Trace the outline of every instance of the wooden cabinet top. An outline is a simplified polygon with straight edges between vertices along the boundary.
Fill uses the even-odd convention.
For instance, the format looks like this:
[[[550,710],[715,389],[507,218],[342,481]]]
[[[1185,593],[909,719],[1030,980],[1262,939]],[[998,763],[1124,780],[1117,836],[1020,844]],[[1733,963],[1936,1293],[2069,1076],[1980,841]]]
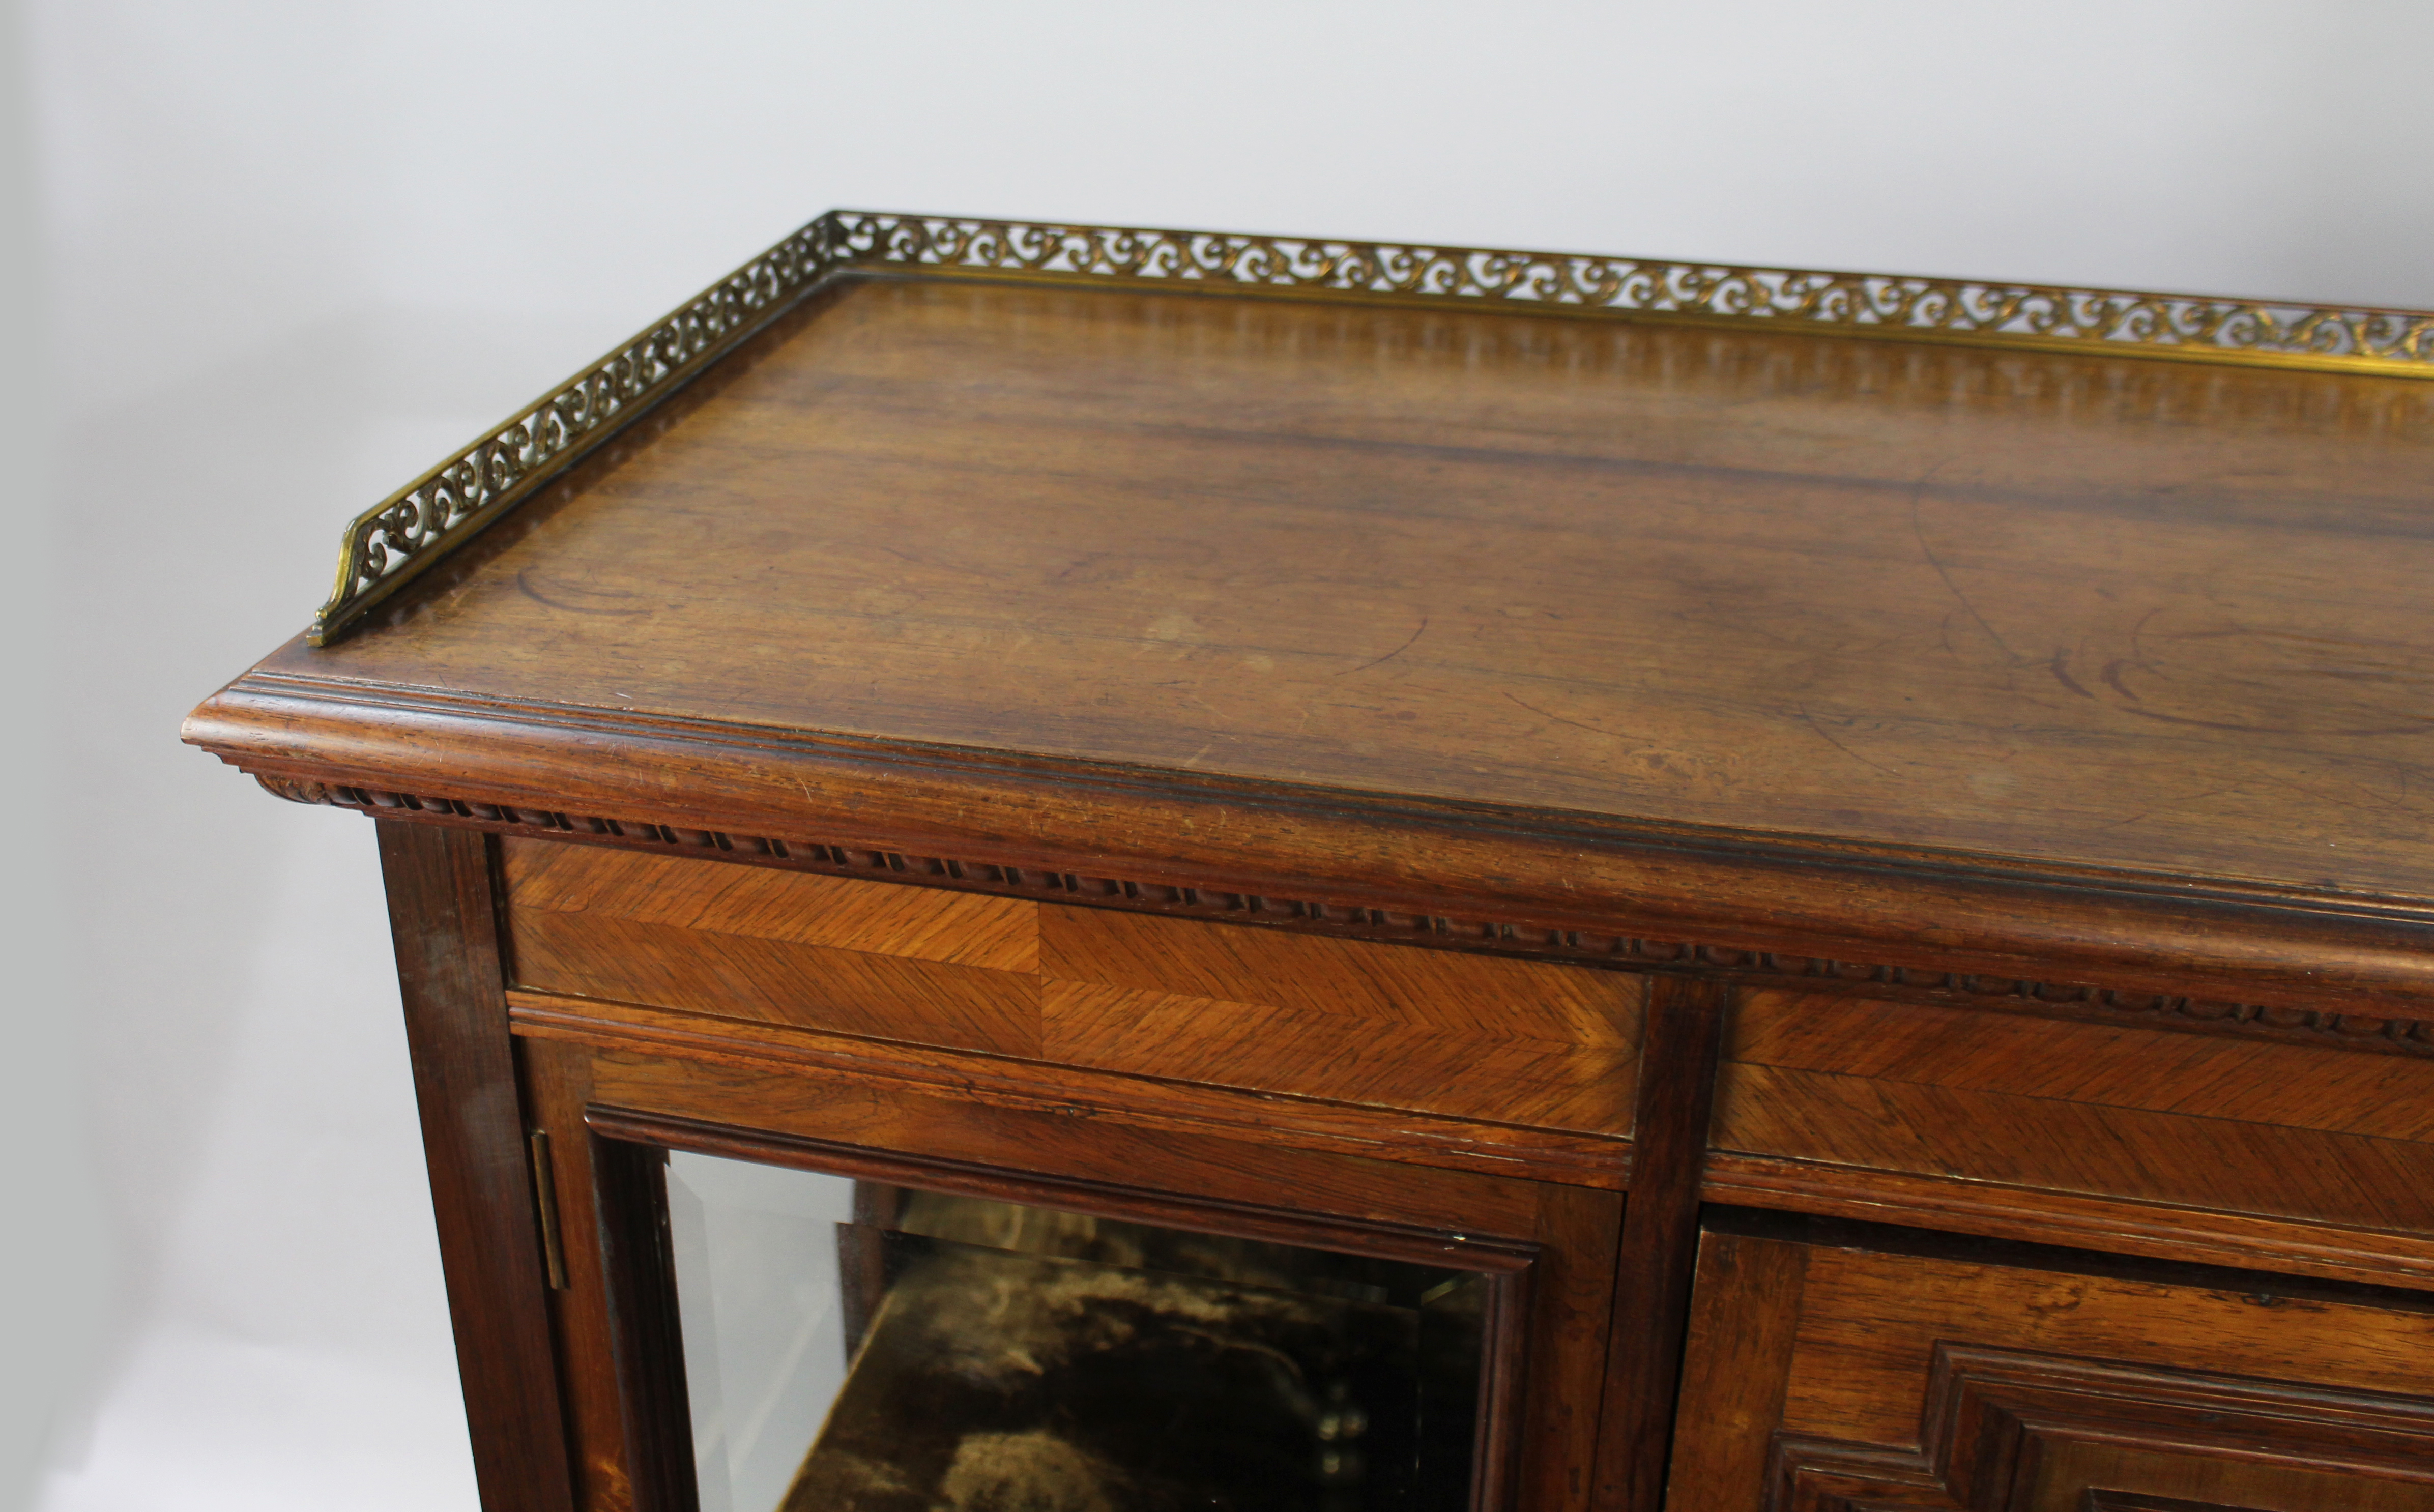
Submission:
[[[197,711],[188,737],[276,782],[405,795],[1149,879],[1871,961],[1935,954],[1996,971],[2190,986],[2247,1001],[2325,990],[2423,996],[2434,884],[2434,370],[2424,317],[2307,311],[2348,337],[2139,339],[2131,325],[1980,327],[1740,313],[1728,301],[1539,301],[1311,279],[1190,278],[955,256],[846,259],[778,293],[587,455],[523,481],[504,510],[317,645],[292,642]]]

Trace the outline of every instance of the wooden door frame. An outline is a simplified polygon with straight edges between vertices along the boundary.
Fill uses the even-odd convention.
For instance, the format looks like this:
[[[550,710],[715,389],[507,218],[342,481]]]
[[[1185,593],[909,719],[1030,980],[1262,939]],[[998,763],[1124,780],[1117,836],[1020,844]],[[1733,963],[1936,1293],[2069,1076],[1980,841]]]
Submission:
[[[635,1488],[635,1512],[694,1512],[691,1439],[664,1175],[666,1152],[684,1151],[928,1191],[1017,1203],[1194,1232],[1248,1238],[1470,1272],[1489,1283],[1470,1505],[1478,1512],[1513,1512],[1527,1372],[1530,1281],[1544,1247],[1534,1242],[1468,1236],[1458,1246],[1438,1231],[946,1160],[595,1104],[585,1108],[608,1285],[604,1302],[619,1349],[617,1365]]]

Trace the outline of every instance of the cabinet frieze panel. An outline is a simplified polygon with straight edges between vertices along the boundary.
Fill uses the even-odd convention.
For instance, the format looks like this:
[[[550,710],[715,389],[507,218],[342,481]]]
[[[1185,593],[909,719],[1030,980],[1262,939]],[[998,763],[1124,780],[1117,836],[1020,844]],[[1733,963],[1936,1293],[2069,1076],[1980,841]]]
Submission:
[[[484,799],[437,796],[256,774],[265,790],[294,802],[347,808],[377,816],[471,826],[501,833],[694,855],[706,859],[1189,916],[1422,946],[1654,970],[1721,973],[1754,981],[1861,987],[2034,1014],[2434,1056],[2434,1021],[2106,988],[2099,986],[1845,961],[1688,940],[1613,935],[1305,899],[1273,897],[1167,883],[915,854],[823,841],[732,834],[644,818],[582,815]]]

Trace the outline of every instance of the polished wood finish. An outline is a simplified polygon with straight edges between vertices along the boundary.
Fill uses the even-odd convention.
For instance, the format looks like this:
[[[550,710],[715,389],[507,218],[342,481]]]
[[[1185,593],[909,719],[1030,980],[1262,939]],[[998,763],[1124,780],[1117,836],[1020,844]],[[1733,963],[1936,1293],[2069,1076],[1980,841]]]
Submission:
[[[608,1306],[608,1263],[590,1137],[582,1118],[591,1098],[591,1059],[581,1047],[526,1037],[517,1040],[527,1116],[534,1126],[548,1135],[560,1228],[564,1238],[566,1287],[550,1291],[548,1301],[574,1456],[576,1504],[586,1512],[632,1512],[635,1500],[623,1388],[614,1342],[615,1323]]]
[[[602,1049],[593,1056],[595,1106],[714,1125],[735,1125],[832,1144],[918,1153],[921,1159],[1003,1168],[1017,1166],[1068,1181],[1127,1186],[1145,1172],[1157,1172],[1163,1187],[1219,1203],[1336,1211],[1361,1222],[1509,1236],[1524,1227],[1533,1197],[1492,1177],[1397,1164],[1346,1163],[1348,1158],[1219,1139],[1196,1139],[1105,1121],[1078,1103],[1063,1113],[1003,1108],[899,1088],[889,1096],[871,1089],[848,1096],[840,1084],[811,1076],[774,1077],[751,1069]]]
[[[633,1512],[697,1512],[687,1380],[684,1368],[674,1247],[667,1204],[664,1150],[644,1144],[603,1139],[591,1143],[590,1166],[600,1225],[603,1292],[594,1309],[608,1320],[621,1419],[619,1439],[628,1467]]]
[[[2382,1233],[2329,1225],[2211,1212],[2190,1208],[1872,1170],[1865,1167],[1713,1152],[1706,1164],[1706,1192],[1709,1199],[1856,1219],[1900,1219],[1969,1234],[2096,1247],[2168,1260],[2220,1265],[2260,1265],[2305,1275],[2434,1288],[2434,1236]],[[1871,1133],[1867,1119],[1852,1129],[1853,1145],[1865,1145]]]
[[[2307,1274],[2434,1283],[2434,1063],[2316,1047],[2262,1044],[2139,1026],[2071,1022],[1850,995],[1758,991],[1745,995],[1722,1076],[1709,1189],[1716,1197],[1859,1218],[1896,1211],[1973,1233],[2087,1245],[2214,1264],[2263,1264]]]
[[[1644,981],[1627,974],[1223,927],[1196,920],[1055,907],[1024,902],[513,839],[502,845],[517,984],[535,990],[668,1007],[1160,1078],[1541,1128],[1628,1135]]]
[[[412,814],[419,821],[472,828],[498,834],[1016,897],[1025,897],[1384,943],[1630,969],[1675,969],[1761,984],[1860,985],[1870,994],[1906,1001],[1945,1001],[2076,1022],[2135,1022],[2178,1031],[2406,1055],[2434,1055],[2434,1019],[2393,1017],[2393,1005],[2370,998],[2301,993],[2271,1005],[1949,969],[1971,960],[1964,953],[1937,967],[1890,965],[1741,948],[1671,936],[1631,935],[1584,929],[1487,919],[1469,908],[1451,915],[1349,902],[1321,879],[1303,879],[1285,896],[968,860],[895,850],[699,830],[683,825],[537,809],[485,799],[412,794],[265,775],[261,786],[293,801],[347,808],[374,816]]]
[[[1695,921],[1720,945],[2280,1003],[2339,991],[2426,1002],[2434,862],[2411,765],[2428,731],[2408,704],[2429,638],[2414,495],[2434,428],[2410,422],[2434,390],[2398,379],[1906,346],[1835,336],[917,280],[848,283],[814,298],[334,646],[291,645],[197,712],[190,736],[264,773],[673,824],[1058,867],[1120,859],[1159,880],[1264,893],[1319,874],[1349,902],[1435,911],[1460,897],[1499,920],[1661,936]]]
[[[1021,1109],[1085,1111],[1094,1119],[1150,1129],[1250,1135],[1270,1143],[1337,1153],[1367,1155],[1459,1170],[1487,1171],[1612,1190],[1625,1186],[1632,1171],[1631,1145],[1610,1138],[1565,1134],[1123,1075],[767,1025],[744,1028],[705,1016],[519,991],[509,997],[520,1033],[850,1085],[872,1082],[934,1089],[976,1102]]]
[[[1685,1410],[1670,1436],[1669,1503],[1679,1512],[1749,1512],[1762,1504],[1756,1493],[1765,1486],[1775,1426],[1780,1420],[1801,1312],[1808,1251],[1798,1244],[1710,1239],[1699,1247],[1694,1293],[1697,1304],[1689,1313],[1680,1401]]]
[[[2018,1188],[2288,1218],[2434,1238],[2434,1061],[2232,1041],[2122,1026],[2064,1023],[1843,996],[1761,992],[1748,995],[1729,1053],[1715,1137],[1720,1149]]]
[[[644,446],[586,471],[446,587],[336,646],[280,653],[268,668],[519,699],[1211,772],[1281,782],[2381,891],[2434,888],[2424,802],[2369,776],[2425,736],[2405,698],[2426,631],[2414,503],[2432,442],[2382,412],[2394,400],[2434,420],[2434,392],[2394,379],[2245,372],[1498,315],[1218,302],[1186,296],[886,281],[825,294],[723,366]],[[2339,599],[2304,594],[2296,541],[2341,573]],[[2190,409],[2242,422],[2196,431]]]
[[[1669,1505],[1678,1512],[1911,1507],[1993,1512],[2081,1512],[2090,1490],[2267,1512],[2398,1512],[2434,1507],[2434,1305],[2404,1295],[2322,1294],[2251,1272],[2189,1278],[2102,1265],[2073,1267],[2062,1252],[2006,1252],[1999,1246],[1939,1256],[1932,1236],[1877,1237],[1862,1229],[1808,1238],[1710,1232],[1703,1245],[1695,1337],[1707,1348],[1686,1388]]]
[[[1106,911],[1047,908],[1042,915],[1047,1053],[1056,1060],[1200,1082],[1226,1082],[1251,1072],[1277,1090],[1538,1126],[1619,1135],[1630,1133],[1644,983],[1631,975],[1311,937]]]
[[[682,1383],[656,1151],[683,1147],[1237,1231],[1454,1256],[1511,1278],[1513,1512],[2434,1509],[2434,791],[2427,782],[2434,385],[2390,376],[1856,338],[1791,321],[1666,325],[1534,310],[935,275],[907,264],[830,281],[326,647],[283,647],[196,710],[186,734],[284,797],[379,817],[485,1504],[557,1512],[686,1512]],[[526,1136],[546,1136],[564,1289],[544,1274]]]
[[[378,832],[441,1256],[466,1396],[475,1476],[488,1512],[572,1512],[574,1501],[547,1301],[549,1293],[498,956],[489,842],[476,833],[420,826],[384,823]]]
[[[1649,1005],[1648,1060],[1653,1072],[1641,1082],[1635,1180],[1628,1200],[1618,1274],[1609,1378],[1601,1449],[1597,1506],[1616,1512],[1655,1512],[1660,1504],[1689,1304],[1702,1183],[1719,1058],[1732,1006],[1729,990],[1715,983],[1672,978],[1659,984]]]
[[[689,866],[679,857],[574,850],[568,847],[509,838],[500,848],[509,907],[519,919],[519,936],[567,917],[711,936],[741,944],[749,938],[1004,972],[1032,973],[1039,969],[1038,909],[1030,902],[935,890],[881,886],[822,876]],[[519,972],[538,987],[543,960],[518,955]]]

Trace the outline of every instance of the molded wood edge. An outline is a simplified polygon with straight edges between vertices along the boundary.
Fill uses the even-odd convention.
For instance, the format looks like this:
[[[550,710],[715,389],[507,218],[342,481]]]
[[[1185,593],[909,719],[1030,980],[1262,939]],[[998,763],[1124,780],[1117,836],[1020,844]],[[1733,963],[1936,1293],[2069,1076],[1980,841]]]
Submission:
[[[183,737],[252,774],[636,817],[745,835],[800,836],[1025,867],[1124,874],[1177,885],[1280,896],[1323,892],[1358,906],[1466,916],[1538,928],[1643,934],[1844,961],[2053,979],[2266,1003],[2323,1005],[2357,995],[2434,1005],[2434,923],[2399,907],[2279,895],[2264,887],[2205,891],[1985,857],[1966,864],[1836,851],[1791,838],[1693,836],[1559,815],[1491,816],[1422,799],[1275,787],[1085,764],[918,750],[728,727],[717,734],[604,711],[552,713],[249,676],[214,696],[189,717]]]
[[[1717,1151],[1708,1157],[1704,1194],[1709,1202],[1810,1213],[2114,1253],[2434,1291],[2434,1235],[2402,1234],[2162,1204]]]
[[[528,990],[508,990],[512,1028],[522,1036],[800,1075],[818,1074],[1017,1108],[1236,1139],[1259,1139],[1326,1152],[1607,1190],[1628,1186],[1635,1147],[1628,1139],[1511,1126],[1405,1110],[1386,1110],[1288,1094],[1213,1087],[960,1051],[947,1050]]]

